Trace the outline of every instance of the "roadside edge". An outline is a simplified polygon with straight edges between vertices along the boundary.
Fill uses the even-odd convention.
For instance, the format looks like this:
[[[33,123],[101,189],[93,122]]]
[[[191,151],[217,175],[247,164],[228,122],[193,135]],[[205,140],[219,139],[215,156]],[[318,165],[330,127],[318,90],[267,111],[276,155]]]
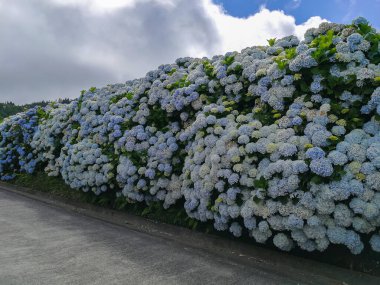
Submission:
[[[69,200],[57,197],[27,188],[6,183],[0,181],[0,189],[20,195],[52,206],[100,220],[109,223],[169,240],[180,244],[184,246],[206,251],[236,262],[262,269],[266,271],[274,271],[278,274],[306,284],[380,284],[380,278],[367,274],[361,272],[353,271],[335,266],[314,261],[269,249],[243,243],[235,240],[231,240],[210,234],[206,234],[177,226],[154,221],[125,212],[104,208],[86,203]]]

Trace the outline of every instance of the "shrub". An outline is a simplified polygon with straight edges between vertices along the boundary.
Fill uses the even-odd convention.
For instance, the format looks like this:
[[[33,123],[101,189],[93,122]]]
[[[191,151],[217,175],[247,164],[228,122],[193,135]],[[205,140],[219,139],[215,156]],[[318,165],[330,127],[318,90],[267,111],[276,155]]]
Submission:
[[[373,250],[379,251],[380,199],[380,69],[379,34],[361,17],[349,25],[326,23],[307,31],[302,43],[294,36],[270,40],[268,47],[252,47],[208,59],[180,58],[173,64],[161,65],[157,70],[151,71],[143,78],[82,92],[78,100],[65,104],[53,104],[43,108],[35,108],[8,118],[0,126],[0,174],[2,180],[12,179],[16,172],[32,172],[42,168],[51,176],[61,176],[70,187],[96,193],[109,192],[128,202],[162,203],[165,209],[182,199],[188,217],[201,221],[213,221],[216,230],[228,230],[236,237],[247,231],[257,242],[264,243],[271,239],[279,249],[288,250],[297,245],[305,251],[324,250],[331,244],[343,244],[354,254],[360,253],[364,246],[362,237],[370,233]]]

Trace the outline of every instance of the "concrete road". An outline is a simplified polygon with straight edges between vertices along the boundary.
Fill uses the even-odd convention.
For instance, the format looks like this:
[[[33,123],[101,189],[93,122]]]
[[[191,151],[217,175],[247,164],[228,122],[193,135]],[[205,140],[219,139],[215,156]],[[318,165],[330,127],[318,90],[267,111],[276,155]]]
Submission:
[[[199,248],[185,246],[172,240],[116,225],[33,199],[0,189],[0,285],[15,284],[177,284],[348,284],[331,279],[299,278],[297,274],[293,276],[266,268],[253,266],[248,263],[240,263],[216,253],[204,251]],[[376,280],[371,278],[362,280],[369,284],[368,280]]]

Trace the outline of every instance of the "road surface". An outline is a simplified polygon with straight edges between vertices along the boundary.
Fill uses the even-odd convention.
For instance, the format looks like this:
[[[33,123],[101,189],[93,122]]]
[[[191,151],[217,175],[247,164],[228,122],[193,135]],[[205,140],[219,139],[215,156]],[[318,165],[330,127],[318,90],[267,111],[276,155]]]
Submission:
[[[50,284],[190,284],[348,284],[343,282],[336,282],[331,279],[299,277],[271,270],[270,266],[265,269],[253,266],[248,263],[240,263],[214,252],[205,251],[200,248],[185,246],[172,240],[131,229],[110,223],[17,194],[0,188],[0,284]]]

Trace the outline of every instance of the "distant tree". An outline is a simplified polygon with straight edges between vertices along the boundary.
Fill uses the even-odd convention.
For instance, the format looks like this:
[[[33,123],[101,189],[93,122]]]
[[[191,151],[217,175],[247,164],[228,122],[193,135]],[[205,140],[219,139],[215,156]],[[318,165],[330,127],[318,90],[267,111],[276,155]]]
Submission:
[[[0,101],[0,122],[5,118],[23,111],[27,110],[36,106],[39,106],[44,107],[53,101],[48,101],[42,100],[44,101],[40,101],[22,105],[17,105],[10,101],[9,101],[2,103]],[[62,100],[61,98],[57,100],[58,103],[67,104],[71,102],[71,99],[67,98],[63,98]]]
[[[21,106],[16,105],[12,102],[6,102],[4,103],[0,103],[0,119],[2,119],[9,116],[17,113],[23,111],[23,107]]]

